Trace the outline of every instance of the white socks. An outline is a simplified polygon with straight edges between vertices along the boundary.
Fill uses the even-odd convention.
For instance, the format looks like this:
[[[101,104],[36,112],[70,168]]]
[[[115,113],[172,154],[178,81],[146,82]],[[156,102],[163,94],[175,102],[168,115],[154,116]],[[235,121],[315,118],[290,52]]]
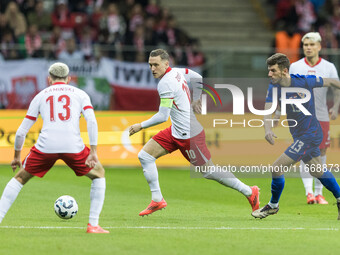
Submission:
[[[225,186],[229,187],[236,190],[240,192],[244,195],[248,197],[252,194],[252,191],[250,187],[242,182],[237,178],[230,172],[228,172],[214,171],[216,170],[215,166],[207,166],[211,169],[208,171],[202,172],[204,178],[214,180]]]
[[[278,208],[279,207],[279,203],[273,203],[269,202],[268,205],[272,208]]]
[[[163,197],[160,188],[158,178],[158,173],[157,168],[155,163],[156,159],[152,156],[143,150],[141,150],[138,155],[138,157],[142,166],[144,175],[149,185],[152,195],[152,200],[156,202],[160,202],[161,201]]]
[[[101,211],[103,206],[105,195],[105,190],[106,186],[105,182],[105,178],[97,178],[92,181],[91,188],[90,197],[91,201],[89,223],[93,226],[98,225],[99,217]],[[0,223],[17,197],[23,186],[21,183],[14,178],[12,178],[8,183],[5,188],[2,195],[0,202]]]
[[[158,178],[158,173],[157,168],[155,162],[156,159],[145,151],[141,150],[138,155],[140,161],[143,168],[143,172],[146,179],[149,185],[152,195],[152,200],[156,202],[161,201],[163,197],[160,188]],[[215,180],[223,185],[234,189],[240,192],[246,196],[251,196],[252,192],[251,188],[243,183],[238,179],[230,172],[221,172],[211,171],[209,172],[202,173],[205,178]],[[212,171],[216,166],[210,166]]]
[[[306,169],[305,164],[303,161],[300,161],[300,172],[301,178],[303,182],[305,188],[306,194],[307,197],[308,193],[314,194],[313,189],[313,178],[310,174],[308,170]]]
[[[300,174],[306,191],[306,195],[307,197],[308,193],[314,194],[314,196],[322,195],[322,192],[323,186],[319,179],[312,177],[308,171],[305,167],[305,165],[303,161],[300,161]],[[327,156],[325,155],[326,156],[321,156],[321,162],[322,166],[325,166],[326,164],[326,160]],[[313,192],[313,178],[315,182],[314,184],[314,188],[315,192]]]
[[[97,178],[92,180],[90,195],[90,201],[91,199],[90,208],[89,223],[93,226],[97,226],[99,221],[99,216],[101,212],[103,205],[105,197],[105,195],[106,183],[105,178]]]
[[[14,178],[12,178],[8,183],[5,188],[2,195],[0,202],[0,224],[6,214],[17,197],[23,186],[21,183]]]
[[[97,178],[92,181],[90,197],[91,199],[90,214],[90,218],[89,223],[93,226],[98,226],[99,215],[103,207],[105,195],[105,178]],[[17,197],[23,185],[14,178],[12,178],[7,184],[1,197],[0,204],[0,223]]]
[[[314,187],[315,192],[314,193],[315,196],[322,195],[322,192],[323,186],[320,180],[316,178],[314,178],[315,182]],[[327,156],[325,155],[323,156],[321,156],[321,163],[323,167],[324,169],[326,165]]]

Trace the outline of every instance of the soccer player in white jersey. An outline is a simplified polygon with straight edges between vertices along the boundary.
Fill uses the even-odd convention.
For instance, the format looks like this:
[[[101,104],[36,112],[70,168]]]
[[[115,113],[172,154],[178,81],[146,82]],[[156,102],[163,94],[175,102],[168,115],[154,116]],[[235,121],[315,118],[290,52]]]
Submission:
[[[337,71],[334,65],[328,61],[320,57],[319,53],[321,49],[321,35],[317,32],[310,32],[303,36],[302,40],[304,53],[305,57],[296,62],[291,64],[289,71],[290,74],[311,75],[320,76],[324,78],[330,78],[339,79]],[[321,156],[322,164],[326,166],[326,153],[327,149],[330,145],[329,121],[329,117],[327,103],[327,95],[328,87],[323,87],[321,88],[315,88],[314,92],[316,116],[320,123],[323,133],[323,140],[319,147],[321,152]],[[303,161],[300,161],[300,173],[305,188],[308,204],[328,204],[322,193],[323,186],[317,178],[313,178],[307,170]],[[340,101],[340,91],[336,90],[333,91],[334,99],[334,104],[330,111],[332,121],[337,118]],[[314,193],[313,190],[313,179],[315,180],[314,187]]]
[[[165,208],[167,204],[162,195],[158,179],[158,172],[155,162],[157,158],[179,149],[185,158],[190,162],[196,166],[210,167],[208,171],[201,171],[205,178],[217,181],[223,185],[237,190],[247,197],[253,211],[259,208],[259,190],[257,186],[250,187],[242,182],[229,172],[218,172],[212,162],[210,153],[206,146],[204,130],[194,115],[193,110],[200,112],[201,108],[200,93],[194,92],[194,100],[191,107],[190,93],[185,76],[189,82],[191,78],[202,79],[199,74],[189,69],[171,68],[169,65],[169,55],[164,49],[157,49],[150,52],[149,61],[150,68],[154,77],[160,79],[158,86],[158,92],[160,97],[160,101],[159,111],[149,119],[143,122],[132,125],[129,129],[129,134],[133,135],[141,130],[167,121],[170,115],[172,126],[161,131],[150,139],[138,154],[139,159],[143,168],[144,175],[149,185],[152,195],[152,200],[148,207],[139,213],[140,216],[148,215],[158,210]]]
[[[33,176],[37,176],[41,178],[52,168],[57,159],[61,159],[74,171],[77,176],[87,175],[92,181],[90,195],[91,204],[90,209],[89,222],[87,228],[87,233],[109,233],[109,231],[102,229],[98,224],[99,216],[103,206],[106,186],[105,175],[105,171],[98,159],[97,153],[98,128],[93,108],[89,96],[83,91],[73,86],[68,85],[70,79],[68,66],[62,63],[56,63],[50,66],[48,81],[50,86],[46,88],[36,95],[30,104],[27,114],[16,133],[15,140],[15,154],[11,166],[14,172],[18,166],[20,169],[14,177],[8,183],[3,192],[0,202],[0,223],[18,195],[21,189]],[[43,120],[43,126],[36,143],[25,158],[21,164],[21,152],[25,139],[26,135],[37,119],[40,113]],[[79,120],[81,114],[83,114],[86,120],[91,149],[85,146],[80,135]]]

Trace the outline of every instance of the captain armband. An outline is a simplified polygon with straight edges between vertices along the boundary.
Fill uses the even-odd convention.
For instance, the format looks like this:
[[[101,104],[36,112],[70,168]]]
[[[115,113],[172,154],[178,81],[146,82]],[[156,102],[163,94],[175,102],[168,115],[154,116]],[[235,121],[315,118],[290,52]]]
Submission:
[[[173,98],[161,98],[160,106],[162,107],[171,108],[172,108],[173,102]]]

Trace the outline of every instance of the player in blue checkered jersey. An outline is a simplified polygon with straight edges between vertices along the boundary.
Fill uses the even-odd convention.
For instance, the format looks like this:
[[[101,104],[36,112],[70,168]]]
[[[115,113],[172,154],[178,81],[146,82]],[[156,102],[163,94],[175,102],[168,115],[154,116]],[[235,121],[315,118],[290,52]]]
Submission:
[[[332,87],[340,89],[340,81],[331,79],[324,79],[315,76],[289,75],[289,61],[285,54],[277,53],[267,59],[268,75],[271,79],[271,83],[269,86],[266,99],[265,110],[272,109],[273,102],[277,102],[281,101],[282,88],[287,87],[302,88],[310,91],[310,99],[301,105],[312,115],[309,115],[294,104],[287,104],[287,117],[294,142],[287,149],[272,165],[272,182],[271,187],[272,197],[268,204],[252,213],[255,218],[263,218],[277,213],[279,209],[279,200],[284,187],[285,182],[283,170],[284,167],[289,167],[301,160],[304,161],[312,176],[318,178],[325,187],[332,192],[337,201],[338,211],[338,220],[340,220],[340,188],[332,173],[321,165],[320,151],[319,146],[323,137],[321,127],[318,120],[316,118],[313,92],[313,88],[320,87]],[[273,124],[271,115],[264,116],[265,138],[271,145],[274,145],[274,139],[276,136],[272,130]],[[295,93],[286,93],[286,99],[301,99],[309,95],[302,93],[293,92]],[[274,88],[277,88],[277,94],[274,93]]]

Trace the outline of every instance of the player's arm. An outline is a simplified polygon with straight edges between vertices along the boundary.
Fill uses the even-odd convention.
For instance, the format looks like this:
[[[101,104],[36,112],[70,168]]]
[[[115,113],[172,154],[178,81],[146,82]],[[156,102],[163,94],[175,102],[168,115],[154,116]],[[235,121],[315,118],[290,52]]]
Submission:
[[[195,113],[201,113],[202,106],[201,105],[201,97],[203,85],[203,79],[201,75],[194,71],[190,69],[186,69],[186,74],[189,77],[186,77],[186,80],[189,80],[192,87],[193,92],[193,96],[192,107]]]
[[[15,171],[17,167],[21,168],[21,151],[25,141],[25,138],[30,129],[36,121],[38,116],[39,116],[39,107],[41,95],[41,93],[40,93],[36,96],[35,96],[31,102],[26,115],[16,133],[14,145],[15,152],[14,153],[14,158],[11,164],[13,171]]]
[[[272,145],[274,145],[274,138],[278,138],[277,137],[272,130],[272,129],[274,125],[274,121],[272,118],[272,114],[270,114],[264,116],[264,121],[265,135],[265,139]],[[274,87],[271,83],[268,88],[265,103],[265,110],[267,110],[271,109],[273,100],[273,89]],[[281,108],[276,108],[279,109]]]
[[[146,128],[160,124],[167,121],[169,117],[173,102],[173,98],[161,98],[161,102],[159,107],[159,111],[149,119],[140,123],[135,124],[129,127],[129,134],[130,136],[140,131],[141,129]]]
[[[188,81],[192,87],[193,93],[192,107],[195,113],[201,113],[201,97],[203,85],[203,77],[198,73],[190,69],[186,68],[180,68],[180,70],[184,76],[187,82]]]
[[[332,108],[330,110],[331,115],[331,119],[335,120],[338,114],[338,111],[340,103],[340,81],[336,79],[326,78],[324,78],[323,81],[323,86],[326,87],[331,87],[334,91],[333,90],[334,100],[334,104]],[[321,77],[320,79],[322,79]]]
[[[265,115],[264,118],[265,137],[265,138],[272,146],[275,143],[274,138],[278,138],[277,137],[272,130],[273,124],[273,122],[272,115]],[[270,102],[266,102],[265,105],[265,110],[267,110],[271,108],[272,107],[272,103]]]
[[[338,114],[338,112],[340,104],[340,90],[332,88],[333,98],[333,107],[329,109],[330,117],[333,121],[334,120],[337,118]],[[333,63],[330,67],[330,76],[328,76],[336,79],[339,80],[339,78],[337,70],[334,64]]]
[[[332,108],[330,108],[329,112],[331,116],[331,119],[334,120],[337,118],[340,104],[340,90],[338,89],[336,89],[332,88],[333,96],[333,100],[334,104],[333,104]]]
[[[273,121],[273,127],[277,127],[280,119],[281,117],[281,106],[278,104],[277,108],[274,114]]]
[[[15,138],[14,147],[15,149],[13,162],[12,160],[11,165],[13,171],[15,171],[17,167],[21,168],[21,151],[25,141],[25,138],[30,129],[36,121],[36,118],[28,115],[26,115],[26,116],[22,122],[16,133]]]
[[[98,134],[98,127],[95,115],[92,106],[84,107],[87,108],[83,110],[83,114],[86,120],[87,124],[87,130],[89,138],[90,146],[91,150],[89,155],[85,162],[86,165],[92,168],[99,162],[97,154]]]
[[[328,78],[324,78],[323,81],[323,86],[326,87],[330,87],[336,89],[340,89],[340,81],[335,79]],[[323,78],[319,77],[317,78],[321,79]]]

